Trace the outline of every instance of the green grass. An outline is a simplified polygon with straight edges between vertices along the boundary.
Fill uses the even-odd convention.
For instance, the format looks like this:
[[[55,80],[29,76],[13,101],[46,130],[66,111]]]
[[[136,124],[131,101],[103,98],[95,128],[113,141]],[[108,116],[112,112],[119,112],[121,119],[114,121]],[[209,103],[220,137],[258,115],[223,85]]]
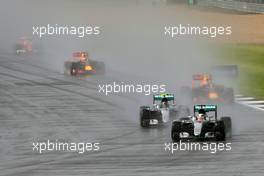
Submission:
[[[239,91],[243,94],[248,96],[252,96],[258,98],[264,98],[264,45],[246,44],[241,45],[243,44],[237,45],[229,44],[221,47],[221,53],[220,51],[221,59],[220,63],[223,64],[235,64],[239,66],[240,75],[238,81],[238,85]]]

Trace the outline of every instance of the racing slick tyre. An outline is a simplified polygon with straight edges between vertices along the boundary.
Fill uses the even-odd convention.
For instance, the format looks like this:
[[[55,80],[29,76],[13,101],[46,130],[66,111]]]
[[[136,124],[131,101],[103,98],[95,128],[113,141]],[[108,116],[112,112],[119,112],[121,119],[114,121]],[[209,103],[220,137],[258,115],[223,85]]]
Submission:
[[[232,122],[230,117],[221,117],[221,119],[220,120],[224,122],[225,128],[225,134],[227,138],[231,138],[232,134]]]
[[[148,121],[144,119],[144,113],[143,112],[144,110],[149,108],[149,106],[141,106],[140,109],[140,124],[142,128],[145,128],[149,126],[148,122],[146,122]]]
[[[145,128],[149,126],[146,120],[145,121],[143,117],[141,117],[140,120],[140,124],[142,128]]]
[[[225,96],[224,97],[226,102],[231,104],[234,103],[234,90],[231,88],[226,88],[225,91]]]
[[[180,140],[181,126],[181,122],[177,121],[174,121],[172,124],[171,135],[172,141],[175,142],[179,142]]]
[[[225,132],[225,126],[224,121],[221,120],[217,122],[217,126],[215,128],[215,137],[217,141],[224,141],[226,139]]]
[[[70,73],[72,76],[76,76],[77,74],[77,72],[75,68],[71,68]]]

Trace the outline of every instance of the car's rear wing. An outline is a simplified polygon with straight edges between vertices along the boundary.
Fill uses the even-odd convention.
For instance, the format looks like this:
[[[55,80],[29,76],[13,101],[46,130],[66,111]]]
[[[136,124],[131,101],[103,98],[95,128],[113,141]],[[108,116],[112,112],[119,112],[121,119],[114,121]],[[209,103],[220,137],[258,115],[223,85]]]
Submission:
[[[210,74],[196,74],[192,75],[192,87],[196,87],[194,86],[198,84],[196,84],[198,80],[201,87],[202,86],[207,85],[211,83],[212,83],[212,75]]]
[[[160,101],[165,98],[169,101],[173,101],[174,103],[174,94],[160,94],[158,95],[154,95],[153,98],[153,103],[155,103],[155,101]]]
[[[212,80],[212,76],[209,74],[194,74],[192,77],[193,80],[196,81],[211,80]]]
[[[88,57],[88,53],[86,52],[75,52],[71,55],[75,58],[87,58]]]

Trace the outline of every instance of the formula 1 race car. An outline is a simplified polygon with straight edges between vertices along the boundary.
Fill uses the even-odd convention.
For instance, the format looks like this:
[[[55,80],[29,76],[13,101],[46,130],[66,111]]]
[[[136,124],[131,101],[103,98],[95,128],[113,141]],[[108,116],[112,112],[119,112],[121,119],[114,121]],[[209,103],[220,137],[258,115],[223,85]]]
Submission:
[[[154,95],[153,98],[153,105],[152,107],[148,106],[141,106],[140,109],[140,123],[141,127],[145,127],[156,126],[168,123],[172,119],[182,115],[189,115],[190,111],[188,107],[181,105],[175,105],[174,96],[173,94],[162,94],[158,95]],[[155,103],[159,102],[159,104]]]
[[[15,46],[15,52],[17,55],[24,54],[30,54],[38,52],[36,51],[38,50],[34,47],[33,49],[33,44],[32,40],[26,37],[23,37],[19,38],[19,39]]]
[[[214,139],[218,141],[222,141],[226,139],[227,137],[231,137],[232,129],[231,118],[229,117],[222,117],[218,121],[217,114],[217,106],[215,105],[195,105],[194,108],[194,115],[192,116],[179,118],[179,120],[172,121],[171,137],[173,141],[177,142],[181,140],[182,139]]]
[[[183,97],[183,99],[190,99],[194,103],[233,103],[234,101],[234,90],[231,88],[225,88],[224,86],[220,85],[214,84],[212,80],[212,76],[207,74],[195,74],[197,75],[193,75],[192,86],[192,88],[188,87],[183,87],[181,90],[181,94]],[[199,83],[197,87],[197,82]]]
[[[64,73],[70,75],[74,76],[81,75],[87,75],[100,74],[104,74],[105,72],[105,66],[103,62],[94,61],[90,59],[88,53],[86,52],[74,52],[73,55],[72,59],[69,60],[64,62]]]

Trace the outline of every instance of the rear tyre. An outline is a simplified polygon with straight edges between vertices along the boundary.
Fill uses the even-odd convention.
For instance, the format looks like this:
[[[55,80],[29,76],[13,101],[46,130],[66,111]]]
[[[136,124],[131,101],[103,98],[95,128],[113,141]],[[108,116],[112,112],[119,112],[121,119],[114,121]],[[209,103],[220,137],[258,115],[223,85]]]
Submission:
[[[77,74],[77,70],[75,68],[71,68],[70,74],[73,76],[76,76]]]

